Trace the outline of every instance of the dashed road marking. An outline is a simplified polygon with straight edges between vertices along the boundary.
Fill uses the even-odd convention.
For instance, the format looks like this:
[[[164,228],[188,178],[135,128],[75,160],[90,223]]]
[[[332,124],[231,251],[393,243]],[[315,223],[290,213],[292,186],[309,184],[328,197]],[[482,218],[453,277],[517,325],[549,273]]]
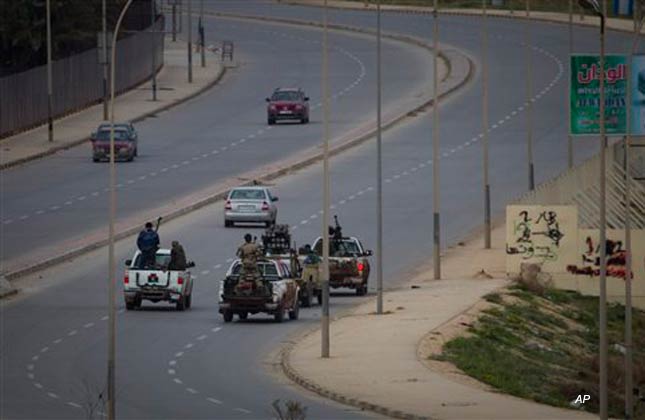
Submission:
[[[77,408],[79,409],[83,407],[82,406],[74,402],[67,402],[67,406],[68,405],[72,407]]]
[[[178,384],[182,384],[183,382],[178,378],[174,378],[174,382]]]
[[[177,352],[175,355],[175,357],[179,358],[179,357],[183,356],[184,352],[180,351],[181,352]]]
[[[94,326],[95,324],[91,322],[86,324],[85,323],[84,328],[90,328]]]
[[[210,402],[215,404],[220,405],[222,404],[222,401],[218,400],[214,398],[209,397],[205,399]]]
[[[190,388],[186,388],[186,391],[192,394],[196,394],[199,392],[195,390],[196,389]]]
[[[202,341],[206,339],[207,337],[208,336],[204,334],[202,335],[201,335],[198,337],[197,338],[198,341]]]
[[[187,343],[184,347],[185,349],[189,349],[193,347],[193,344],[191,343]]]

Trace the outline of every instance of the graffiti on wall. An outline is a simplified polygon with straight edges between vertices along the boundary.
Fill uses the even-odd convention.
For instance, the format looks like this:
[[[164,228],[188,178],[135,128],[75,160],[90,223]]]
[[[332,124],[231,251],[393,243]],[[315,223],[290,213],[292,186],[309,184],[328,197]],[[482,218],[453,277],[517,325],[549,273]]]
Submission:
[[[573,274],[596,276],[600,276],[600,245],[599,234],[597,230],[589,230],[581,229],[579,237],[579,254],[577,264],[572,264],[567,266],[567,271]],[[608,235],[605,241],[606,263],[606,273],[608,277],[620,278],[624,279],[626,275],[625,269],[626,259],[626,252],[623,245],[624,232],[620,231],[608,231]]]
[[[577,212],[575,206],[507,206],[507,238],[506,242],[507,272],[519,272],[519,265],[524,262],[538,263],[543,265],[543,269],[555,272],[564,272],[568,263],[572,262],[571,257],[576,248],[577,226]]]

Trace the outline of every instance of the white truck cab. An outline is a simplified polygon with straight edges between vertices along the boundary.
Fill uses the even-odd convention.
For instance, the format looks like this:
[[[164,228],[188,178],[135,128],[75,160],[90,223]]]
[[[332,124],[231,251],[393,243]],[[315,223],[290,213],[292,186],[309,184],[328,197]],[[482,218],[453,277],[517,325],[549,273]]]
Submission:
[[[142,267],[141,261],[142,257],[140,251],[136,251],[132,258],[125,262],[126,268],[123,281],[126,310],[138,309],[141,305],[143,300],[148,300],[155,303],[161,301],[175,303],[177,310],[183,310],[191,307],[192,299],[193,280],[189,268],[194,267],[195,263],[189,262],[185,270],[167,270],[171,258],[169,249],[159,249],[156,254],[154,267]]]

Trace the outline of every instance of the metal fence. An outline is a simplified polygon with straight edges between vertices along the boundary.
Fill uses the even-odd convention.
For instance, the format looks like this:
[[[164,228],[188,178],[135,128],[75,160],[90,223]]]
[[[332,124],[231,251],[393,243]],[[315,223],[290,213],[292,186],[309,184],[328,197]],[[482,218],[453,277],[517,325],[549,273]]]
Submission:
[[[0,78],[0,138],[41,124],[47,121],[48,113],[47,79],[47,66],[41,66],[23,72]],[[98,63],[99,54],[95,48],[52,63],[53,105],[53,117],[60,117],[99,102],[103,95],[103,67]],[[115,87],[117,92],[122,92],[139,84],[149,78],[152,74],[153,36],[158,70],[163,64],[164,20],[161,16],[152,27],[153,31],[135,33],[118,41],[115,74]]]

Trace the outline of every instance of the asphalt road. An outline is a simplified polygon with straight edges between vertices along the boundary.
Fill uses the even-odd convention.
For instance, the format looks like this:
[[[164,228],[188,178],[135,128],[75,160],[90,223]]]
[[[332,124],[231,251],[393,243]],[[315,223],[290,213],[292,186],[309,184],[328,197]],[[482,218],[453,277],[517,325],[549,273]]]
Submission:
[[[223,229],[221,204],[212,205],[161,227],[162,242],[179,239],[197,265],[193,309],[181,314],[163,305],[145,305],[144,310],[120,313],[118,317],[118,418],[268,418],[273,399],[296,399],[308,407],[309,418],[336,419],[375,416],[332,404],[298,391],[270,372],[275,371],[273,349],[303,328],[318,324],[320,308],[302,309],[300,321],[275,324],[268,317],[256,316],[247,321],[224,325],[216,307],[217,286],[243,233],[262,231],[249,228]],[[106,348],[105,297],[106,250],[100,250],[25,280],[25,296],[2,304],[2,367],[1,418],[85,418],[84,403],[96,399],[104,381]],[[393,287],[410,272],[427,263],[432,250],[430,117],[421,114],[384,134],[384,276],[387,287]],[[506,201],[526,190],[524,99],[522,22],[491,19],[491,87],[491,182],[495,215],[501,214]],[[441,108],[443,243],[453,243],[482,224],[480,86],[479,79]],[[535,94],[545,91],[534,101],[537,181],[551,178],[566,167],[566,123],[564,67],[567,52],[566,27],[535,23],[534,42],[539,49],[534,52]],[[334,213],[338,214],[346,234],[359,236],[369,249],[375,246],[375,146],[371,141],[332,160]],[[279,179],[272,188],[280,198],[280,219],[295,226],[295,239],[301,244],[312,241],[321,229],[321,167],[316,165]],[[477,58],[480,39],[477,18],[442,18],[442,34],[447,42],[464,49]],[[318,9],[285,7],[250,1],[207,3],[212,8],[306,18],[319,15]],[[410,15],[386,14],[384,22],[386,29],[425,35],[432,29],[426,18]],[[349,292],[332,296],[332,313],[338,313],[360,300]],[[373,16],[355,12],[333,13],[333,20],[365,25]],[[580,51],[595,51],[593,31],[576,30]],[[597,141],[579,139],[576,143],[577,161],[593,153]],[[134,250],[130,240],[117,244],[117,259],[123,262]],[[300,140],[303,126],[281,127],[281,131]],[[610,50],[625,46],[625,38],[610,34]],[[373,85],[366,85],[362,106],[369,110]],[[155,121],[173,127],[172,112]],[[391,62],[387,68],[395,71],[402,66]]]
[[[220,86],[185,104],[136,124],[139,134],[139,156],[133,163],[119,163],[117,171],[118,182],[118,220],[124,220],[138,213],[155,208],[218,182],[316,145],[322,137],[320,31],[303,28],[209,18],[207,38],[235,40],[238,68],[230,70]],[[0,262],[9,265],[13,261],[46,248],[57,247],[105,227],[106,223],[108,165],[92,163],[90,145],[85,145],[58,154],[52,157],[4,171],[0,179],[1,202],[0,207],[2,237],[0,241]],[[330,52],[330,82],[332,113],[331,135],[335,137],[374,119],[373,103],[375,74],[372,70],[375,54],[371,38],[335,33],[329,38],[333,46]],[[431,59],[426,50],[397,43],[385,42],[384,57],[388,62],[404,64],[404,70],[386,71],[383,75],[389,100],[384,105],[393,106],[402,98],[413,98],[432,84]],[[301,86],[311,99],[311,122],[305,126],[283,123],[270,127],[266,123],[266,98],[278,86]]]

